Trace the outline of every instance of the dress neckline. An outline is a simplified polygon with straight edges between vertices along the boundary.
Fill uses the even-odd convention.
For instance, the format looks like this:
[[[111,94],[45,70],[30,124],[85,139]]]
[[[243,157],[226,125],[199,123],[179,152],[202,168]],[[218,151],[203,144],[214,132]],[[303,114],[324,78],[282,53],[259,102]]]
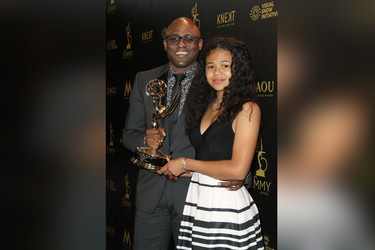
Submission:
[[[201,127],[202,117],[199,124],[199,132],[202,137],[210,128],[211,128],[213,124],[219,121],[219,119],[215,119],[203,132],[202,134]]]

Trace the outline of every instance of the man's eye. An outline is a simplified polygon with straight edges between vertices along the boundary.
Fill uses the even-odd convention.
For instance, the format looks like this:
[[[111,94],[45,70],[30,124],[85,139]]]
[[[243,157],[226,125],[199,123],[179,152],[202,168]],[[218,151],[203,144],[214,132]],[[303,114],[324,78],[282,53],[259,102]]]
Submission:
[[[193,42],[194,38],[192,37],[184,37],[184,40],[189,43],[192,42]]]

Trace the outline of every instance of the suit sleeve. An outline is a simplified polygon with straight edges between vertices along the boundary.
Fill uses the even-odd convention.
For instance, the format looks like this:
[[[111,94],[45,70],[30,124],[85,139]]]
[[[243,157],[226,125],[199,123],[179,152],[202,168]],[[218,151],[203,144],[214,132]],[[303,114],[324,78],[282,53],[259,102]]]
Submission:
[[[130,96],[129,103],[129,107],[126,118],[125,122],[125,126],[123,136],[123,143],[126,148],[134,152],[137,146],[141,146],[144,145],[144,141],[145,131],[147,127],[146,121],[147,121],[146,117],[145,102],[144,98],[145,96],[145,90],[140,86],[143,86],[141,79],[141,75],[138,73],[135,78],[132,91]]]

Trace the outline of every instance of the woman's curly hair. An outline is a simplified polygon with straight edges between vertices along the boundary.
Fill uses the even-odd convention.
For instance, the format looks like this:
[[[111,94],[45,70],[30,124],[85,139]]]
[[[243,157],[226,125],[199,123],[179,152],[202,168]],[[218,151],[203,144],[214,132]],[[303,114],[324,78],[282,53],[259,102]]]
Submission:
[[[243,104],[250,101],[255,102],[256,100],[256,85],[253,67],[251,62],[249,53],[245,43],[234,38],[228,37],[216,37],[206,44],[203,49],[199,58],[199,66],[195,76],[192,82],[187,101],[186,128],[187,132],[189,133],[204,113],[208,106],[216,97],[216,91],[208,84],[206,77],[206,57],[216,49],[221,49],[229,51],[232,54],[231,75],[228,86],[224,88],[223,98],[221,104],[223,110],[218,118],[222,122],[226,124],[231,124],[237,115],[242,109]]]

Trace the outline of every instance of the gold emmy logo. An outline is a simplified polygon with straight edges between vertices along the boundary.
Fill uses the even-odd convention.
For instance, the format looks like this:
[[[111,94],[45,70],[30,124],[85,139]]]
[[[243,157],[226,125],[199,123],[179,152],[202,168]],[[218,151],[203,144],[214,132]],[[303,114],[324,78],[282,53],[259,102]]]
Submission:
[[[107,10],[107,14],[114,14],[116,10],[116,6],[117,8],[115,1],[116,0],[110,0],[109,3]]]
[[[126,25],[126,30],[127,42],[126,49],[130,50],[131,48],[132,41],[132,37],[130,33],[131,33],[130,27],[130,23],[128,23],[127,27]]]
[[[130,23],[128,23],[128,25],[126,27],[126,33],[127,43],[124,50],[123,51],[123,59],[130,60],[132,60],[133,56],[133,51],[131,50],[132,40],[133,40],[131,34]]]
[[[257,21],[261,16],[261,12],[262,12],[261,8],[257,5],[256,5],[254,6],[253,6],[250,12],[250,17],[253,21]]]
[[[109,125],[109,140],[107,149],[107,153],[111,155],[113,158],[115,155],[115,153],[116,151],[114,143],[115,143],[115,138],[114,133],[113,124],[112,121]]]
[[[258,151],[257,157],[259,169],[256,170],[256,175],[260,177],[265,177],[265,171],[267,170],[268,166],[268,162],[266,158],[262,155],[266,153],[267,152],[263,151],[263,147],[262,138],[260,140],[260,149]]]
[[[129,175],[128,172],[124,177],[124,185],[125,191],[124,189],[124,194],[121,200],[122,206],[126,207],[129,210],[131,210],[132,206],[132,202],[130,198],[131,196],[131,191]]]
[[[199,13],[198,15],[198,10],[197,3],[195,3],[195,4],[191,10],[191,14],[192,14],[193,21],[197,26],[200,30],[200,20],[198,19]]]

